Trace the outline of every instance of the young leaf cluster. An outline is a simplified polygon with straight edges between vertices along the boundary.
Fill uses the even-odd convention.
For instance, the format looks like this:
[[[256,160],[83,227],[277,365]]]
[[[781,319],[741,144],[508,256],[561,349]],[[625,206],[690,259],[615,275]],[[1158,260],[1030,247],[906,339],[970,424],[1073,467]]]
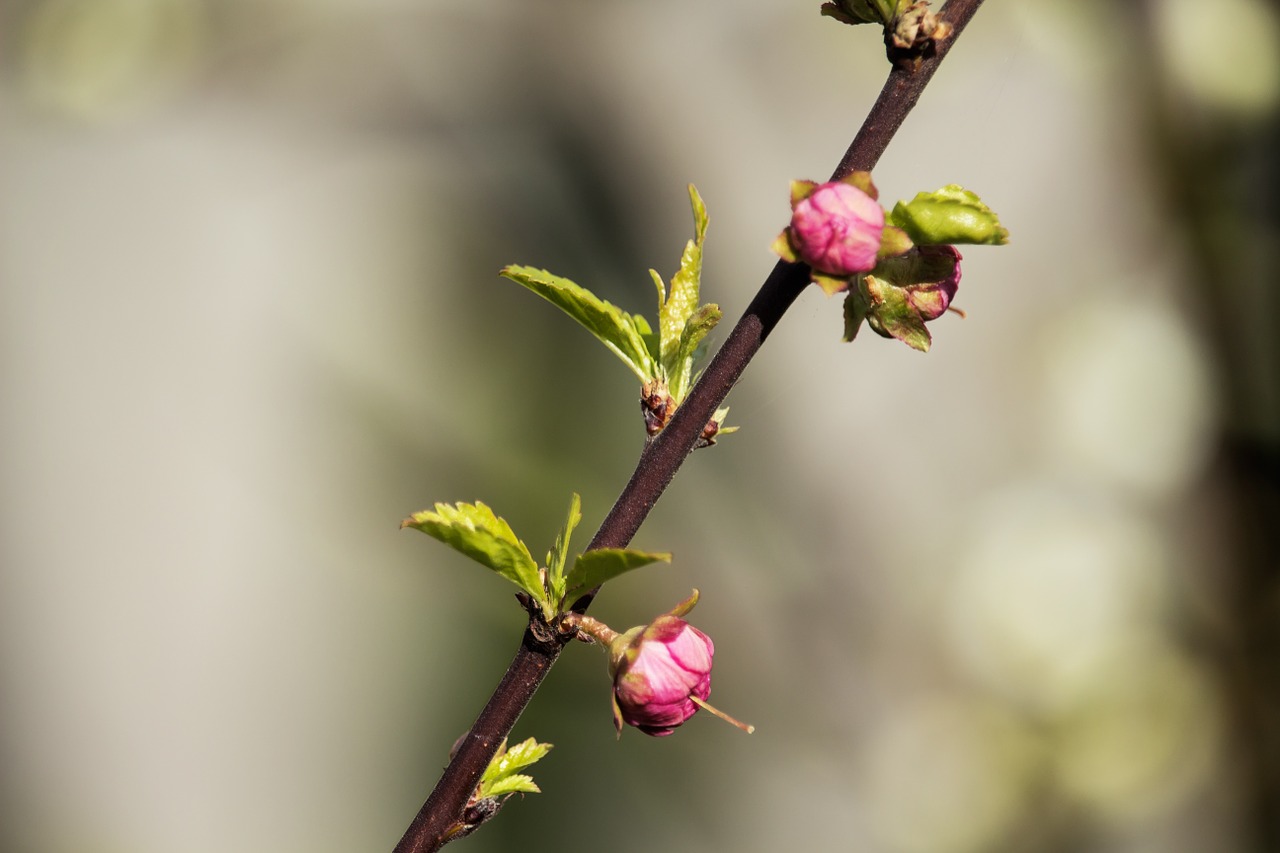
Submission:
[[[548,743],[539,743],[532,737],[508,749],[505,740],[484,772],[475,795],[476,800],[518,793],[541,793],[540,789],[529,775],[517,772],[535,763],[545,756],[553,746]]]
[[[583,594],[624,573],[655,562],[671,562],[669,553],[610,548],[588,551],[569,561],[569,545],[573,531],[581,520],[581,497],[574,492],[565,522],[541,568],[507,522],[482,503],[435,504],[434,509],[414,513],[400,525],[417,529],[448,545],[515,584],[537,603],[545,622],[550,625]]]
[[[495,816],[509,798],[517,793],[541,793],[540,789],[529,775],[517,772],[535,763],[547,754],[553,745],[539,742],[531,738],[508,749],[505,737],[463,809],[459,819],[445,832],[444,841],[448,842],[466,837]]]
[[[656,419],[645,414],[651,435],[657,432],[688,394],[697,376],[695,366],[702,356],[705,338],[723,316],[717,305],[699,303],[704,240],[709,219],[705,205],[695,186],[688,186],[696,233],[686,244],[678,270],[667,285],[656,270],[650,270],[658,295],[657,333],[643,315],[628,313],[573,281],[534,267],[515,265],[505,267],[500,275],[518,283],[560,308],[612,351],[641,382],[646,400],[653,396],[662,412]],[[734,431],[721,426],[728,409],[721,409],[714,414],[712,435]]]

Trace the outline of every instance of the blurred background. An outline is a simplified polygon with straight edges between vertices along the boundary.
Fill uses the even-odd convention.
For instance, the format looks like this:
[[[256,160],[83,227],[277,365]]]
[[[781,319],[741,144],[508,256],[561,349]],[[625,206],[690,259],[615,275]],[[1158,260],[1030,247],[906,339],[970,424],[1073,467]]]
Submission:
[[[544,266],[652,318],[651,266],[669,277],[692,230],[685,185],[696,182],[711,212],[703,291],[734,322],[775,261],[767,247],[788,219],[787,181],[830,174],[886,75],[878,33],[821,18],[812,2],[456,2],[452,0],[7,0],[0,10],[0,845],[12,853],[169,853],[391,850],[516,649],[524,619],[508,584],[398,521],[436,501],[483,500],[508,519],[537,556],[546,553],[574,490],[584,495],[583,547],[627,479],[644,441],[636,383],[620,363],[551,306],[495,274],[507,262]],[[740,432],[691,458],[634,543],[677,559],[612,583],[592,612],[620,629],[646,621],[701,587],[696,623],[718,643],[714,702],[758,727],[750,737],[701,714],[670,738],[613,737],[603,654],[571,647],[513,733],[557,745],[535,774],[545,793],[519,799],[456,849],[666,851],[1272,851],[1280,849],[1280,342],[1276,283],[1280,16],[1263,0],[1100,2],[1026,0],[983,7],[875,172],[885,203],[954,181],[979,192],[1013,233],[1008,248],[966,248],[958,316],[938,320],[928,356],[870,334],[843,345],[840,302],[809,291],[791,310],[728,400]]]

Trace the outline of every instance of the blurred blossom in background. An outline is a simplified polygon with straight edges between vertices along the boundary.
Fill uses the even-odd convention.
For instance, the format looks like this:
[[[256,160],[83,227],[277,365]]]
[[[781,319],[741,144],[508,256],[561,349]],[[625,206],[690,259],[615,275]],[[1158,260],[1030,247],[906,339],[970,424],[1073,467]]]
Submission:
[[[734,321],[773,264],[768,244],[788,218],[788,181],[826,178],[878,91],[885,73],[878,34],[820,19],[814,3],[90,0],[8,0],[0,8],[0,807],[0,848],[17,853],[387,850],[394,846],[514,652],[524,617],[506,585],[397,522],[436,501],[485,500],[538,552],[549,546],[573,489],[593,530],[625,482],[644,440],[633,378],[551,306],[495,275],[506,262],[543,266],[652,316],[650,266],[669,276],[692,229],[684,186],[695,181],[711,211],[703,293]],[[966,250],[960,318],[937,321],[929,356],[872,336],[841,345],[840,301],[806,292],[729,398],[741,432],[692,457],[635,542],[677,560],[611,584],[594,611],[616,625],[643,623],[700,586],[699,624],[718,644],[714,701],[758,725],[751,739],[700,715],[671,738],[613,737],[603,655],[571,648],[513,733],[556,743],[528,796],[462,844],[475,851],[548,848],[534,838],[613,850],[1104,851],[1280,850],[1280,563],[1277,558],[1280,403],[1276,223],[1280,18],[1263,0],[1103,2],[1032,0],[983,7],[875,172],[886,203],[955,181],[979,192],[1013,233],[1009,248]]]

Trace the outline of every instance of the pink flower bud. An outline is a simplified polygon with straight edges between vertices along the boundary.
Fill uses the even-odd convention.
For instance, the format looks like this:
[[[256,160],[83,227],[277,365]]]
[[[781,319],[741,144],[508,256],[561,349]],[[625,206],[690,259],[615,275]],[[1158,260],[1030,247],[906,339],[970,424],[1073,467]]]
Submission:
[[[697,712],[700,700],[706,700],[709,695],[714,645],[709,637],[676,616],[664,614],[647,626],[620,635],[611,655],[611,668],[614,680],[615,722],[619,730],[624,722],[654,736],[667,736]]]
[[[849,276],[870,270],[875,266],[885,221],[884,211],[869,194],[847,183],[839,181],[819,185],[806,197],[794,203],[789,238],[798,258],[808,264],[814,271],[837,277]]]

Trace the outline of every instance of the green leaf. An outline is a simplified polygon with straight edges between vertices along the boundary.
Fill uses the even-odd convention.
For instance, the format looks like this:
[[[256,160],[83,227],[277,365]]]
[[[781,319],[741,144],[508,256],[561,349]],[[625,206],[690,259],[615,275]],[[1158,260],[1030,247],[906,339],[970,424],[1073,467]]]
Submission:
[[[700,356],[700,348],[706,336],[718,323],[723,315],[717,304],[708,303],[699,307],[686,321],[673,361],[678,366],[674,373],[668,373],[668,391],[678,403],[683,401],[691,388],[693,376],[693,366]]]
[[[881,336],[894,338],[921,352],[927,352],[931,344],[931,336],[920,313],[908,300],[906,290],[868,274],[862,281],[871,302],[871,307],[866,318],[869,326]]]
[[[565,602],[569,604],[584,592],[633,569],[656,562],[670,562],[672,555],[668,553],[644,552],[635,550],[606,548],[585,552],[578,557],[568,575]]]
[[[687,243],[682,256],[679,269],[672,278],[669,292],[664,296],[660,291],[659,308],[660,363],[669,384],[688,365],[682,365],[683,351],[681,344],[687,324],[699,308],[701,273],[704,241],[709,220],[705,206],[695,186],[690,184],[688,188],[695,224],[695,237]],[[655,280],[660,281],[655,272]]]
[[[496,779],[520,769],[530,766],[543,758],[553,746],[548,743],[539,743],[532,737],[500,752],[490,764],[485,773],[483,779]]]
[[[515,583],[539,601],[545,603],[548,597],[540,579],[537,565],[523,542],[518,539],[507,522],[496,516],[488,506],[480,502],[474,504],[460,503],[453,505],[436,503],[433,511],[421,511],[404,520],[400,527],[413,527],[450,546]]]
[[[559,605],[563,600],[565,592],[565,569],[567,562],[569,544],[572,533],[581,520],[581,502],[579,494],[573,493],[568,513],[565,522],[557,536],[553,551],[547,555],[547,565],[551,586],[551,596],[553,603]]]
[[[515,772],[535,763],[544,757],[553,746],[548,743],[539,743],[532,737],[508,749],[503,743],[483,774],[475,796],[477,799],[517,792],[537,793],[541,791],[530,776]]]
[[[789,228],[779,234],[771,245],[769,249],[786,261],[792,263],[796,263],[800,260],[791,243],[789,237]]]
[[[520,774],[515,774],[490,784],[486,789],[485,796],[494,797],[506,794],[517,793],[541,793],[541,789],[534,783],[531,776]]]
[[[837,0],[837,2],[825,2],[820,8],[820,13],[848,24],[876,23],[887,24],[895,18],[907,4],[902,0]]]
[[[576,283],[543,270],[524,266],[513,265],[503,268],[501,275],[524,286],[558,307],[592,333],[623,361],[643,383],[656,374],[656,367],[644,337],[653,333],[644,317],[630,314],[600,298]]]
[[[917,245],[937,245],[976,244],[999,245],[1008,243],[1008,232],[1000,223],[994,211],[985,205],[975,193],[953,184],[932,193],[919,192],[911,202],[897,202],[889,218],[891,223],[903,229]]]
[[[719,427],[718,435],[730,434],[739,430],[738,426],[726,427],[722,425],[729,412],[729,407],[724,407],[716,410],[713,414],[712,419]]]

